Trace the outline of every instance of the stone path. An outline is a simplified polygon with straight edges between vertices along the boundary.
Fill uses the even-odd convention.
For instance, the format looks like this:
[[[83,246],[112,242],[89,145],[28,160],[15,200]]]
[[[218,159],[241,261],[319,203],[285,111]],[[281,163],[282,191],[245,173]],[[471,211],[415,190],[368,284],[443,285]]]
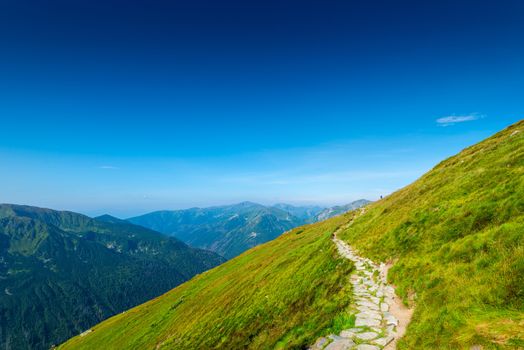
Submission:
[[[400,316],[404,324],[399,328],[399,320],[390,312],[392,307],[396,310],[402,307],[400,301],[396,295],[393,287],[387,284],[386,274],[387,270],[385,264],[378,265],[369,259],[360,256],[343,241],[337,238],[335,233],[333,240],[342,256],[353,261],[356,271],[350,278],[353,289],[354,297],[350,312],[356,316],[355,327],[341,331],[339,335],[332,334],[317,340],[310,350],[344,350],[348,349],[367,350],[394,349],[397,338],[403,335],[398,333],[399,329],[403,333],[411,315],[411,311],[404,307],[409,313],[409,317]]]

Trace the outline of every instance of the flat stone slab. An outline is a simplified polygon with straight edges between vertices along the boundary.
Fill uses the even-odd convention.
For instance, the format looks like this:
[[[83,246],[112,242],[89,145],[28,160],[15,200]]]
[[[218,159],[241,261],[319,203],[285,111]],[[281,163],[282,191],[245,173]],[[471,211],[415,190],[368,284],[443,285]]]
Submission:
[[[376,339],[372,342],[378,345],[383,347],[385,346],[394,340],[394,337],[392,336],[386,336],[388,337],[378,338],[380,339]]]
[[[378,312],[378,310],[374,310],[369,308],[365,306],[357,306],[356,309],[357,310],[360,312]]]
[[[341,330],[340,336],[346,338],[351,338],[355,337],[357,333],[347,330],[343,330],[342,332]]]
[[[328,339],[329,338],[334,341],[344,339],[341,336],[333,334],[329,334],[331,335],[328,335]]]
[[[375,326],[380,326],[381,322],[381,321],[374,319],[361,318],[357,318],[355,322],[355,326],[359,327],[360,326],[366,326],[370,327]]]
[[[379,350],[381,349],[377,346],[372,345],[368,344],[360,344],[354,349],[359,350]]]
[[[362,333],[356,334],[356,337],[361,340],[371,340],[377,338],[378,334],[374,332],[366,332]]]
[[[371,302],[367,301],[357,301],[356,304],[360,306],[364,306],[374,310],[379,310],[379,307],[375,304]]]
[[[366,311],[368,312],[363,312],[356,314],[357,319],[359,318],[363,318],[376,319],[380,321],[382,318],[382,317],[379,313],[371,311]]]
[[[335,340],[333,342],[327,345],[324,349],[325,350],[347,350],[352,348],[355,344],[351,339],[343,338]]]
[[[359,328],[355,327],[356,328],[352,328],[344,330],[345,331],[351,332],[354,333],[359,333],[364,331],[364,329],[363,328]]]
[[[369,299],[372,301],[370,302],[374,302],[373,303],[378,305],[380,303],[380,299],[376,297],[371,296]]]
[[[326,344],[328,343],[328,339],[324,337],[318,338],[314,345],[309,349],[311,350],[319,350],[323,349]]]

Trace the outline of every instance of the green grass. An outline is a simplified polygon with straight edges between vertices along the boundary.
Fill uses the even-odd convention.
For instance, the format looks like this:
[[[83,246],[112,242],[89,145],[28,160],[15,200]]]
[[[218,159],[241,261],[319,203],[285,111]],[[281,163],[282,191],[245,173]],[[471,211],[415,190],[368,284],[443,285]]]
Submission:
[[[346,220],[340,217],[326,222],[306,226],[290,231],[273,241],[257,247],[222,265],[198,276],[162,296],[103,322],[93,328],[93,332],[83,337],[77,336],[61,346],[62,349],[143,349],[147,348],[192,349],[299,349],[315,341],[318,336],[351,324],[351,317],[345,313],[352,297],[347,280],[353,267],[348,260],[339,257],[331,240],[331,233]]]
[[[524,121],[511,127],[443,162],[414,183],[380,201],[369,206],[365,212],[340,236],[367,256],[382,261],[396,261],[390,272],[390,281],[398,286],[398,290],[406,303],[414,302],[416,306],[414,316],[406,335],[399,345],[399,349],[466,349],[477,344],[487,349],[510,348],[524,348]]]
[[[389,277],[406,304],[415,305],[415,313],[405,336],[398,344],[399,349],[468,349],[474,345],[481,345],[483,349],[518,349],[524,347],[524,121],[511,127],[443,162],[414,183],[378,202],[372,204],[339,236],[376,261],[394,261]],[[86,349],[159,348],[188,349],[298,349],[312,343],[317,336],[351,327],[355,318],[347,312],[351,294],[347,281],[351,268],[350,262],[338,257],[330,237],[335,229],[348,223],[356,213],[353,212],[324,222],[295,229],[273,241],[255,248],[220,266],[199,276],[158,298],[99,324],[91,334],[71,339],[62,348]]]

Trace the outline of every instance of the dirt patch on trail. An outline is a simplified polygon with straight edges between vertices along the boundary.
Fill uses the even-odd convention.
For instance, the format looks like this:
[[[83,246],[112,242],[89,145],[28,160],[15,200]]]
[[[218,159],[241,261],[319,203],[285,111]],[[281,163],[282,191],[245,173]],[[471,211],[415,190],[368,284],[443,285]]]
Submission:
[[[390,313],[394,315],[398,320],[397,333],[397,337],[382,350],[392,350],[396,349],[396,345],[398,341],[398,339],[402,338],[406,331],[407,327],[411,320],[413,313],[414,307],[409,308],[405,306],[400,297],[395,293],[394,297],[390,306]],[[393,262],[389,262],[389,263],[381,265],[380,272],[383,279],[387,281],[387,274],[389,270],[393,265]]]

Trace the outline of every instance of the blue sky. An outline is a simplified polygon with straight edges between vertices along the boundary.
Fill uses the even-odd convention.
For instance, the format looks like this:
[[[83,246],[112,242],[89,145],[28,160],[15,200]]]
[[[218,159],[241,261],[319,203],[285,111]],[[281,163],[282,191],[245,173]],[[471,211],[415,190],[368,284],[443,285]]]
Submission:
[[[339,204],[363,197],[374,199],[406,185],[446,157],[523,118],[522,97],[524,93],[524,4],[520,1],[386,1],[198,1],[182,1],[4,1],[0,5],[0,201],[74,210],[93,215],[107,212],[123,217],[151,210],[230,203],[240,201]]]

